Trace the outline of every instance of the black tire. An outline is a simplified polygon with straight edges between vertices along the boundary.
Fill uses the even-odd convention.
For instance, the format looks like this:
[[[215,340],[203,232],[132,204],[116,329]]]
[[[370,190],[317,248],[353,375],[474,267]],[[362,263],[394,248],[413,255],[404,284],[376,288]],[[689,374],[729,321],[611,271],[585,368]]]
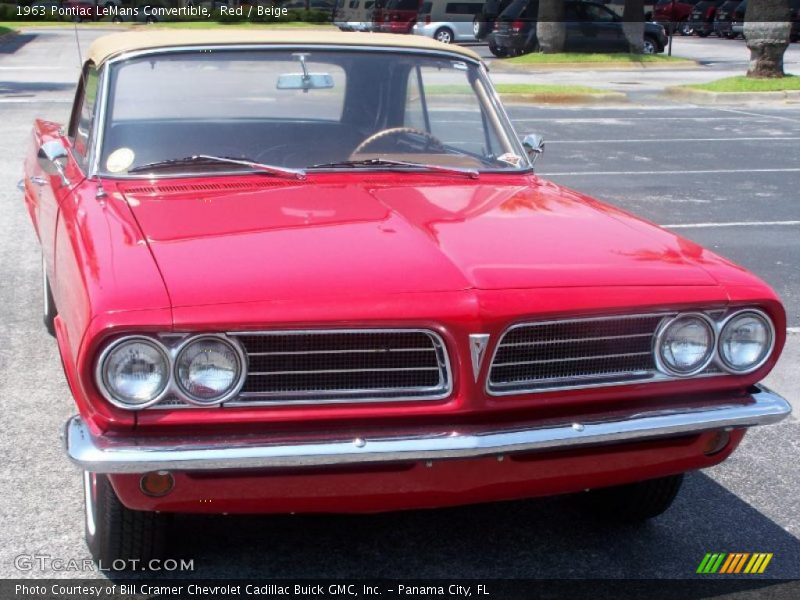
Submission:
[[[699,37],[704,38],[708,37],[710,33],[711,32],[705,31],[695,31],[695,32]]]
[[[168,515],[152,512],[131,510],[121,504],[106,475],[84,472],[85,528],[85,538],[92,557],[99,564],[109,567],[120,561],[139,560],[138,568],[146,568],[150,560],[164,558],[166,550],[170,520]]]
[[[592,512],[606,519],[625,522],[640,522],[659,516],[671,506],[679,491],[683,480],[683,474],[638,482],[631,484],[595,490],[591,491],[586,495],[586,499]]]
[[[642,50],[643,54],[654,55],[662,51],[658,48],[660,47],[656,38],[648,35],[644,37],[643,46]]]
[[[694,29],[692,25],[687,21],[682,21],[678,26],[678,32],[683,36],[690,36],[694,34]]]
[[[56,336],[54,320],[57,314],[57,310],[47,275],[44,259],[42,257],[41,269],[42,273],[43,323],[48,333],[54,337]]]
[[[490,43],[488,46],[490,51],[495,57],[500,58],[504,58],[508,57],[509,53],[507,48],[498,46],[494,44]]]
[[[123,19],[118,15],[114,15],[116,16],[112,17],[112,23],[118,24],[123,22]]]
[[[454,43],[454,34],[451,29],[446,27],[442,27],[434,33],[434,39],[442,43],[449,44]]]
[[[486,35],[488,33],[489,25],[486,21],[481,21],[481,15],[475,15],[473,22],[473,34],[477,40],[482,40]]]

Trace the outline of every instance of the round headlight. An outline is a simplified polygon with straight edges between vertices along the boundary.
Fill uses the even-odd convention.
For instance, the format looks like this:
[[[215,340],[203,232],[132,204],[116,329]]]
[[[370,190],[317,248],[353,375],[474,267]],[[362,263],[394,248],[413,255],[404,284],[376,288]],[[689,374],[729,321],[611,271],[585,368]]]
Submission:
[[[745,311],[733,315],[727,320],[720,333],[718,346],[719,350],[719,355],[723,364],[727,369],[736,373],[750,372],[761,366],[766,360],[772,348],[774,336],[771,323],[765,315],[759,312],[751,311]]]
[[[107,348],[99,363],[98,380],[101,389],[108,400],[117,406],[128,409],[144,408],[156,402],[167,387],[169,380],[169,361],[165,351],[159,344],[148,338],[126,338]]]
[[[236,394],[243,381],[244,358],[241,350],[231,342],[218,337],[207,336],[191,340],[180,352],[176,360],[175,374],[178,386],[188,399],[196,404],[207,405],[221,403]]]
[[[663,369],[671,374],[679,376],[687,376],[695,374],[705,368],[713,358],[715,337],[713,325],[705,316],[697,314],[683,314],[675,317],[664,325],[657,337],[656,348],[657,357]]]

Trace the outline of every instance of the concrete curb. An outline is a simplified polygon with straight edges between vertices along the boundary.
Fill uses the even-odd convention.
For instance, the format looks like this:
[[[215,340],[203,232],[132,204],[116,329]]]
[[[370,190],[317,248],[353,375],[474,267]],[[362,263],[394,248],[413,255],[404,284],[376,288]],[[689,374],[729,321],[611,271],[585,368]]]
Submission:
[[[738,104],[750,102],[775,101],[781,101],[800,102],[800,90],[757,92],[715,92],[704,90],[699,90],[677,86],[664,89],[666,95],[701,104]]]
[[[624,63],[602,62],[595,63],[577,62],[531,64],[517,64],[509,63],[500,59],[493,59],[490,63],[490,68],[492,72],[516,73],[543,70],[551,71],[556,70],[659,70],[692,69],[703,68],[697,62],[688,60],[671,63],[654,64],[650,63]]]
[[[626,94],[621,92],[603,92],[591,94],[574,94],[566,93],[562,94],[546,93],[503,93],[499,94],[502,101],[507,104],[588,104],[611,103],[624,103],[628,102],[628,98]]]

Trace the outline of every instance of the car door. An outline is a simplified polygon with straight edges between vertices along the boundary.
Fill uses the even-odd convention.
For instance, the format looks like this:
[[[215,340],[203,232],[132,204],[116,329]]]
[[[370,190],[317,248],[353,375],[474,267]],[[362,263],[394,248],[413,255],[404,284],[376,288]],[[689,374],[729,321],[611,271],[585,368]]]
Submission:
[[[63,178],[59,175],[49,175],[41,167],[35,156],[26,163],[26,198],[33,195],[37,209],[37,230],[39,234],[45,269],[55,296],[57,284],[55,261],[56,236],[63,207],[73,204],[75,188],[85,179],[90,142],[94,127],[98,78],[96,70],[91,66],[86,66],[79,83],[68,130],[66,136],[59,124],[46,121],[37,121],[34,128],[34,143],[36,152],[45,142],[54,141],[61,143],[67,151],[67,160],[64,166]]]
[[[627,47],[621,21],[612,11],[598,4],[586,2],[582,2],[577,5],[580,17],[581,27],[583,35],[583,48],[587,51],[611,52],[625,50]]]
[[[584,28],[583,15],[579,8],[578,3],[574,2],[568,2],[565,6],[565,12],[564,16],[565,26],[565,51],[570,52],[577,52],[584,51],[587,46],[587,40],[585,36]]]

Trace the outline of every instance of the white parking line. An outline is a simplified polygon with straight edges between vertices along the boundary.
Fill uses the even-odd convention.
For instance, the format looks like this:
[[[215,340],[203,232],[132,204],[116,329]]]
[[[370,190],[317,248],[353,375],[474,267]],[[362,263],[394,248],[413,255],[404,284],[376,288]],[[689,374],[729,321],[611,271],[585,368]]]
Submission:
[[[800,225],[800,220],[789,220],[785,221],[759,221],[737,222],[717,222],[674,224],[670,224],[662,225],[662,227],[675,229],[686,228],[710,228],[731,227],[754,226],[793,226]]]
[[[15,71],[19,70],[35,72],[43,70],[62,70],[65,68],[61,66],[27,65],[29,66],[0,66],[0,71]]]
[[[621,139],[599,140],[558,140],[548,141],[547,144],[584,144],[607,143],[649,143],[656,142],[660,144],[667,142],[712,142],[771,141],[786,140],[793,141],[800,140],[800,137],[768,136],[770,137],[741,137],[719,138],[676,138],[654,139]]]
[[[645,116],[639,117],[628,117],[624,116],[614,117],[585,117],[577,118],[542,117],[536,118],[532,117],[520,118],[511,117],[512,121],[517,122],[539,122],[543,121],[555,123],[591,123],[602,122],[605,124],[616,124],[623,125],[630,121],[651,121],[655,120],[666,121],[729,121],[746,122],[758,119],[754,119],[739,117],[649,117]],[[755,115],[765,119],[773,118],[768,115]]]
[[[61,104],[72,104],[73,100],[69,99],[65,99],[61,100],[57,99],[44,99],[31,97],[33,98],[0,98],[0,104],[54,104],[52,103]]]
[[[776,115],[767,115],[729,108],[718,108],[715,110],[732,113],[751,116],[752,117],[757,117],[774,119],[778,120],[787,121],[794,123],[800,123],[800,122],[797,118],[793,118]]]
[[[800,333],[800,327],[787,327],[787,332],[790,333],[794,334],[796,333]]]
[[[543,177],[562,176],[584,176],[613,175],[625,176],[630,175],[675,175],[729,173],[785,173],[800,172],[800,168],[777,168],[773,169],[719,169],[697,170],[671,170],[649,171],[593,171],[557,172],[537,173]]]

